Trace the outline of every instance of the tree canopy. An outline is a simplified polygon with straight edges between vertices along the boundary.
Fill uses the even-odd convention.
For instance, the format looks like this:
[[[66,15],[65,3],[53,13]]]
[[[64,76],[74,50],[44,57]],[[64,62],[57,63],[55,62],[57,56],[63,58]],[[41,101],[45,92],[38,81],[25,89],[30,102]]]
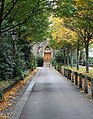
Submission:
[[[22,73],[26,70],[29,69],[33,69],[34,65],[33,60],[35,59],[33,54],[32,53],[32,46],[36,43],[40,42],[47,39],[46,38],[49,36],[49,30],[48,28],[50,23],[49,22],[49,16],[50,14],[48,10],[48,4],[46,0],[0,0],[0,42],[1,40],[0,45],[0,52],[2,52],[2,54],[0,58],[0,80],[4,79],[13,78],[18,77],[16,76],[22,77]],[[15,40],[12,37],[13,32],[16,35]],[[10,76],[11,74],[11,78]]]
[[[1,0],[0,3],[0,34],[9,34],[14,28],[16,31],[16,32],[24,34],[24,38],[25,37],[29,39],[34,39],[35,42],[37,38],[37,43],[39,38],[40,41],[41,40],[46,38],[46,35],[48,35],[48,28],[49,22],[48,18],[49,14],[48,9],[48,5],[46,0],[34,0],[36,1],[32,0]],[[30,37],[30,38],[27,37],[31,36]]]
[[[63,18],[64,20],[64,25],[67,29],[71,29],[72,31],[76,32],[78,36],[77,41],[78,41],[82,40],[82,44],[85,44],[86,54],[86,71],[87,73],[89,69],[88,68],[88,53],[89,45],[91,42],[93,38],[93,1],[91,0],[83,0],[85,1],[81,0],[59,0],[55,1],[57,6],[56,9],[54,9],[53,15],[57,17]]]

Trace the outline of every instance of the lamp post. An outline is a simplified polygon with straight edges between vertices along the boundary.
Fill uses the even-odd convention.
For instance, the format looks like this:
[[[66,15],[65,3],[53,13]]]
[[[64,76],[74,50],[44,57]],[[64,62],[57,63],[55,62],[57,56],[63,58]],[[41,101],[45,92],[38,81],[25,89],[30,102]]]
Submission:
[[[13,30],[11,34],[10,34],[12,38],[13,42],[13,51],[16,52],[16,32]]]
[[[52,9],[56,9],[57,7],[57,0],[49,0],[49,4]]]
[[[14,62],[13,71],[13,78],[17,77],[16,76],[16,61],[15,63],[16,59],[16,32],[13,30],[10,35],[11,35],[12,39],[13,47],[13,58]]]

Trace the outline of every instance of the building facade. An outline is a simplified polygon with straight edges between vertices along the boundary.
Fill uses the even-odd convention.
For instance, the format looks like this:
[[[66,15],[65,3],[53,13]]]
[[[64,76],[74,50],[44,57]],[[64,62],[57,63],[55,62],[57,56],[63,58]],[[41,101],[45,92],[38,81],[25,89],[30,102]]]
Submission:
[[[50,63],[51,59],[52,57],[53,59],[53,53],[54,55],[53,50],[49,45],[49,43],[46,39],[46,41],[39,43],[35,44],[33,47],[33,53],[37,58],[38,55],[42,57],[43,57],[44,61],[44,63]]]

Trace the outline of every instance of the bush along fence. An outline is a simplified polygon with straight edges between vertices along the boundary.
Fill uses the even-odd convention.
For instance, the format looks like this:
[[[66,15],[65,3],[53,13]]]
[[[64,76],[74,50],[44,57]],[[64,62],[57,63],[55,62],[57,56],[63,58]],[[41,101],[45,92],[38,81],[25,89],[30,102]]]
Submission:
[[[93,99],[93,79],[80,73],[76,72],[73,71],[64,67],[60,66],[55,66],[55,69],[68,79],[71,80],[72,84],[73,82],[75,86],[76,84],[79,88],[80,89],[85,93],[87,94],[91,94],[90,95]]]
[[[23,75],[24,75],[23,78],[19,77],[15,78],[13,82],[4,88],[2,89],[1,87],[0,92],[0,102],[4,101],[3,100],[4,94],[10,90],[22,80],[24,80],[29,74],[32,70],[33,69],[25,71]],[[35,67],[34,67],[33,70],[37,68]]]
[[[17,79],[19,80],[16,80],[9,85],[2,89],[0,89],[0,102],[3,101],[4,94],[10,90],[18,83],[20,83],[18,82],[22,79]]]

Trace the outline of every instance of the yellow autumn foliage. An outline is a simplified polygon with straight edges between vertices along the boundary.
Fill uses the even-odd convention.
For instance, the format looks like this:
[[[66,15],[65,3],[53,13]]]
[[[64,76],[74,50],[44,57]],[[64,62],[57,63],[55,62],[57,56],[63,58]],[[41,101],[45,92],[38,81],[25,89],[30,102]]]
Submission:
[[[76,6],[79,11],[78,12],[79,15],[87,15],[91,11],[91,7],[93,7],[92,3],[93,4],[93,0],[74,0],[75,1]],[[92,6],[91,6],[92,5]]]
[[[76,33],[72,31],[64,26],[64,19],[61,19],[57,17],[58,18],[53,17],[51,20],[53,24],[52,25],[51,30],[52,34],[51,32],[52,36],[53,40],[54,39],[55,44],[60,46],[61,48],[62,46],[62,44],[66,42],[70,42],[68,43],[73,42],[74,39],[74,42],[77,38],[77,37]]]

